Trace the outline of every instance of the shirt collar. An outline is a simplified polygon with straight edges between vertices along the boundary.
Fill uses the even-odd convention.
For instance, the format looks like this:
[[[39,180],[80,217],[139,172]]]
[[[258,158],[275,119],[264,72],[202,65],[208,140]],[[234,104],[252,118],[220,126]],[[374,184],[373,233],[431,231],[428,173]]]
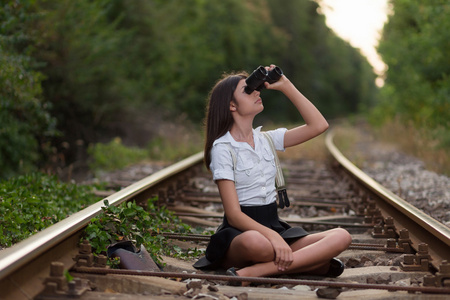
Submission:
[[[221,137],[215,140],[213,144],[213,146],[220,143],[229,143],[235,147],[239,147],[240,145],[239,143],[235,141],[230,132],[229,131]],[[254,137],[255,142],[256,144],[256,139],[255,137],[260,133],[262,126],[259,126],[258,128],[252,129]]]

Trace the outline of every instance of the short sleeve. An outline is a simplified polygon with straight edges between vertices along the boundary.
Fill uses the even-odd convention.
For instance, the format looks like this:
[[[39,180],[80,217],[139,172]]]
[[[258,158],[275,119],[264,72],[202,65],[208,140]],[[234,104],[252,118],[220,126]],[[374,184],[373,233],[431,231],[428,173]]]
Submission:
[[[271,136],[274,143],[275,149],[279,151],[285,151],[284,143],[284,139],[287,128],[277,128],[279,129],[267,131],[267,133]]]
[[[233,164],[232,156],[228,147],[224,144],[217,144],[212,147],[211,152],[211,158],[210,169],[212,173],[214,181],[224,179],[235,181],[234,177]]]

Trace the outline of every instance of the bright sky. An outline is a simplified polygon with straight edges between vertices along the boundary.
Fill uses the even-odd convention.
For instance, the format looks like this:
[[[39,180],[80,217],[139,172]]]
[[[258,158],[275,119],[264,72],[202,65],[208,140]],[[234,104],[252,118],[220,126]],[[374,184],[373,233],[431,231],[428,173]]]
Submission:
[[[387,0],[319,0],[322,10],[326,17],[326,23],[331,28],[340,36],[349,42],[353,46],[361,49],[362,54],[366,56],[377,74],[382,74],[385,66],[375,49],[378,43],[384,23],[387,21],[387,15],[388,7]],[[382,84],[380,81],[376,84]]]

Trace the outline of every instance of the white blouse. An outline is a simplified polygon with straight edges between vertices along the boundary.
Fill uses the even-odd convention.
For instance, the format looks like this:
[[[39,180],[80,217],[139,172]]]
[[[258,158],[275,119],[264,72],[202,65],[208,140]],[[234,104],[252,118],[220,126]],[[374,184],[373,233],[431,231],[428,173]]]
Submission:
[[[211,151],[211,161],[210,168],[212,172],[214,181],[224,179],[234,181],[240,205],[245,206],[253,206],[270,204],[276,200],[276,191],[275,182],[276,170],[274,157],[269,144],[267,140],[260,131],[261,127],[253,129],[253,135],[255,146],[254,150],[248,143],[235,141],[229,131],[223,136],[214,141]],[[280,128],[275,130],[267,131],[271,136],[277,151],[284,151],[284,136],[287,128]],[[233,149],[236,157],[236,170],[233,170],[233,159],[228,144]]]

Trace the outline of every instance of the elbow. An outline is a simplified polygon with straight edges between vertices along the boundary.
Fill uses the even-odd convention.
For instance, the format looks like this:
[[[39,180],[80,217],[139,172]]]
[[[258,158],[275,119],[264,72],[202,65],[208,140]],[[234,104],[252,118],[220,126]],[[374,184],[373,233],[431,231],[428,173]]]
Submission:
[[[239,223],[234,217],[230,216],[227,215],[227,221],[230,226],[235,228],[239,228],[237,227]]]
[[[325,120],[324,119],[322,123],[317,126],[317,130],[318,134],[320,134],[326,131],[329,127],[329,125],[327,121]]]
[[[232,227],[239,229],[243,221],[242,217],[245,216],[241,211],[235,211],[235,212],[227,214],[228,213],[225,213],[227,220],[228,224]]]
[[[323,131],[321,132],[325,132],[329,127],[329,124],[325,119],[323,126]]]

